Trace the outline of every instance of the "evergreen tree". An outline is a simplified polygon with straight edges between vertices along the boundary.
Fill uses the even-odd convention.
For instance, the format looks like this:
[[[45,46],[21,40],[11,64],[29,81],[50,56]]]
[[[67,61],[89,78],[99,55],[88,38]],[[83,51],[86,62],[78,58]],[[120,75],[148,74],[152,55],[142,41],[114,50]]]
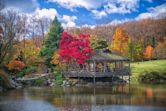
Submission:
[[[46,39],[45,39],[43,48],[41,50],[41,56],[45,57],[46,59],[45,63],[49,68],[53,68],[53,65],[51,64],[51,60],[54,53],[59,48],[59,44],[61,36],[62,31],[63,33],[63,28],[62,28],[60,23],[55,16],[55,19],[53,21],[48,34]]]

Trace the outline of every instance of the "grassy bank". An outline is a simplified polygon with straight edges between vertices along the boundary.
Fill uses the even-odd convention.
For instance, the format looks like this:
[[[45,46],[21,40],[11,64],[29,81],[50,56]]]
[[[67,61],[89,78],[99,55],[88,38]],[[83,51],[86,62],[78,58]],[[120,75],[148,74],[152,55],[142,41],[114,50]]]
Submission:
[[[146,72],[150,72],[154,71],[164,73],[162,72],[166,72],[166,60],[154,60],[150,61],[138,62],[131,63],[132,74],[132,78],[131,79],[132,83],[138,83],[138,77]]]

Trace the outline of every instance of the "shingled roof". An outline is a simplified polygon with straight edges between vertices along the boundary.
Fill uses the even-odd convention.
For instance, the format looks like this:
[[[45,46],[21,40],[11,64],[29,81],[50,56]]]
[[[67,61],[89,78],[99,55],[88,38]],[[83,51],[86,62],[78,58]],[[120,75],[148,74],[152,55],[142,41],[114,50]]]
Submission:
[[[103,50],[96,50],[90,58],[89,61],[96,61],[100,62],[105,61],[111,62],[112,61],[131,61],[129,59],[116,54],[108,52],[104,52]]]

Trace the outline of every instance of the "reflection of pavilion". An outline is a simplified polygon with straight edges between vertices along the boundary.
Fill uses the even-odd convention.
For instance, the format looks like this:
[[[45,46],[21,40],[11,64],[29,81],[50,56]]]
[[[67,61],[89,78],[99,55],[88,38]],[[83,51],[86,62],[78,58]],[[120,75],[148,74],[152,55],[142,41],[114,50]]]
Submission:
[[[99,87],[85,87],[81,89],[76,87],[71,88],[73,87],[66,88],[64,89],[65,95],[63,95],[63,98],[55,98],[53,104],[61,110],[66,111],[70,110],[72,111],[74,110],[89,111],[93,110],[94,106],[105,106],[125,104],[125,105],[127,104],[129,105],[131,101],[131,98],[129,89],[129,85],[119,85],[117,86],[107,87],[103,88]],[[83,92],[86,90],[86,93]],[[86,109],[88,110],[85,110]]]
[[[94,78],[94,82],[95,82],[95,78],[107,77],[111,77],[120,76],[123,78],[123,76],[128,76],[130,79],[130,60],[121,56],[114,54],[102,51],[103,50],[97,50],[86,63],[80,66],[69,65],[66,71],[64,71],[63,75],[66,77],[74,77],[83,78],[81,77],[88,78]]]

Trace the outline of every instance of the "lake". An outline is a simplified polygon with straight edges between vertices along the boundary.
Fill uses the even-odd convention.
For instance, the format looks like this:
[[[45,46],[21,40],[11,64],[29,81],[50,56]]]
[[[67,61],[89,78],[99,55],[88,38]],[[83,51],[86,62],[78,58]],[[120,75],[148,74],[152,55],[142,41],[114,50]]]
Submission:
[[[166,86],[154,86],[134,85],[130,85],[126,84],[128,85],[124,85],[102,86],[97,86],[95,87],[91,86],[67,87],[32,87],[21,89],[13,90],[5,92],[0,92],[0,111],[166,111]]]

